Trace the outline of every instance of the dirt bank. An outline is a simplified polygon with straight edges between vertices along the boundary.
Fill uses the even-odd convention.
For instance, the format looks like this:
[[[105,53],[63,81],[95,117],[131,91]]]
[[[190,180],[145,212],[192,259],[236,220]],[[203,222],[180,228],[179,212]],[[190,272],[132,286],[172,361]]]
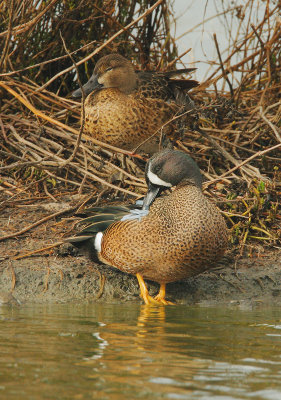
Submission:
[[[106,266],[96,265],[73,249],[71,245],[65,244],[56,248],[22,258],[18,258],[25,254],[60,240],[70,232],[73,226],[73,220],[59,218],[51,220],[17,237],[0,242],[0,303],[18,304],[23,305],[30,302],[43,303],[70,302],[117,302],[121,301],[140,302],[138,285],[135,277],[114,270]],[[167,285],[167,298],[179,304],[196,304],[209,305],[225,303],[243,306],[248,306],[264,304],[276,304],[281,305],[281,283],[280,250],[276,248],[264,248],[252,246],[246,248],[247,252],[251,249],[252,256],[237,257],[237,249],[231,247],[216,269],[182,282]],[[56,204],[47,203],[34,206],[8,207],[3,212],[0,220],[1,224],[1,236],[15,232],[49,214],[51,209],[66,207],[69,203]],[[151,294],[157,293],[158,287],[156,283],[150,282],[148,286]]]

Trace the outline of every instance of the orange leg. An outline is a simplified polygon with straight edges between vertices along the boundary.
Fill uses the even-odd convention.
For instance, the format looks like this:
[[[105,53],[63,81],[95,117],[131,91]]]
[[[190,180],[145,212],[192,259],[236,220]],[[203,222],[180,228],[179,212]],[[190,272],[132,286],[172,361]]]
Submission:
[[[174,303],[165,300],[165,291],[166,285],[161,283],[160,288],[158,295],[154,298],[153,297],[149,295],[148,290],[141,274],[137,273],[136,276],[138,280],[139,286],[140,286],[141,296],[146,304],[149,305],[161,305],[159,304],[167,305],[171,305]]]
[[[166,305],[173,305],[175,304],[169,301],[165,300],[166,288],[166,284],[160,284],[160,289],[158,295],[157,295],[153,298],[160,303]]]
[[[153,304],[155,305],[159,305],[159,304],[154,298],[149,295],[148,290],[144,281],[141,275],[142,274],[137,273],[136,276],[137,277],[140,288],[141,296],[146,304],[149,305]]]

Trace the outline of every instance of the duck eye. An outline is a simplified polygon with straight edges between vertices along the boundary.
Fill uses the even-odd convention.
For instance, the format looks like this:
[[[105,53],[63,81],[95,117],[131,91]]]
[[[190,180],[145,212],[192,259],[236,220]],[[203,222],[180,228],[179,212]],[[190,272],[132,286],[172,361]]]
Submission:
[[[113,67],[109,67],[104,71],[106,72],[110,71],[114,68]]]
[[[160,165],[156,165],[158,166],[155,166],[155,173],[158,174],[162,169]]]

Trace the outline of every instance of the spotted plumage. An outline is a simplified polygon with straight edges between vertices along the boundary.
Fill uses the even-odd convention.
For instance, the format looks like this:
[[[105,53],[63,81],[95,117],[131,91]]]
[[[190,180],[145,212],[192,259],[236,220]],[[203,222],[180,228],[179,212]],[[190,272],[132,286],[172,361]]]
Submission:
[[[83,88],[87,97],[85,101],[85,114],[84,133],[94,138],[124,149],[132,150],[143,141],[152,135],[176,114],[193,108],[193,103],[186,91],[198,85],[198,81],[183,79],[173,79],[174,76],[192,72],[193,68],[167,72],[135,71],[131,62],[119,54],[110,54],[101,58],[96,64],[93,75]],[[174,131],[176,125],[170,124],[165,129],[165,133],[169,134]],[[80,88],[73,93],[73,97],[81,97],[82,92]]]
[[[148,191],[143,203],[143,210],[135,215],[130,215],[130,210],[123,207],[112,207],[101,209],[92,209],[88,214],[95,213],[93,217],[89,217],[87,222],[91,224],[70,241],[79,247],[85,248],[95,254],[100,262],[113,266],[126,273],[135,274],[138,278],[141,288],[141,294],[147,304],[155,301],[165,304],[165,284],[196,275],[210,268],[224,253],[227,243],[227,230],[225,222],[217,208],[203,195],[201,186],[202,178],[197,164],[185,153],[173,150],[165,150],[153,156],[149,161],[146,168],[146,177],[148,184]],[[160,293],[154,300],[148,293],[142,278],[160,283]],[[171,193],[162,192],[170,186],[176,186]]]

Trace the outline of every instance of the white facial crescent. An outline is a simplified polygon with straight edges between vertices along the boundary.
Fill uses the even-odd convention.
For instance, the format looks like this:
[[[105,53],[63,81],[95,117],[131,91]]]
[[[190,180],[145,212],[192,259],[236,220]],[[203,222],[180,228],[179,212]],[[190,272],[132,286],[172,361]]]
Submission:
[[[172,184],[168,182],[166,182],[161,179],[155,174],[152,172],[151,171],[150,166],[149,166],[147,174],[149,180],[152,184],[160,186],[168,187],[172,187]]]

